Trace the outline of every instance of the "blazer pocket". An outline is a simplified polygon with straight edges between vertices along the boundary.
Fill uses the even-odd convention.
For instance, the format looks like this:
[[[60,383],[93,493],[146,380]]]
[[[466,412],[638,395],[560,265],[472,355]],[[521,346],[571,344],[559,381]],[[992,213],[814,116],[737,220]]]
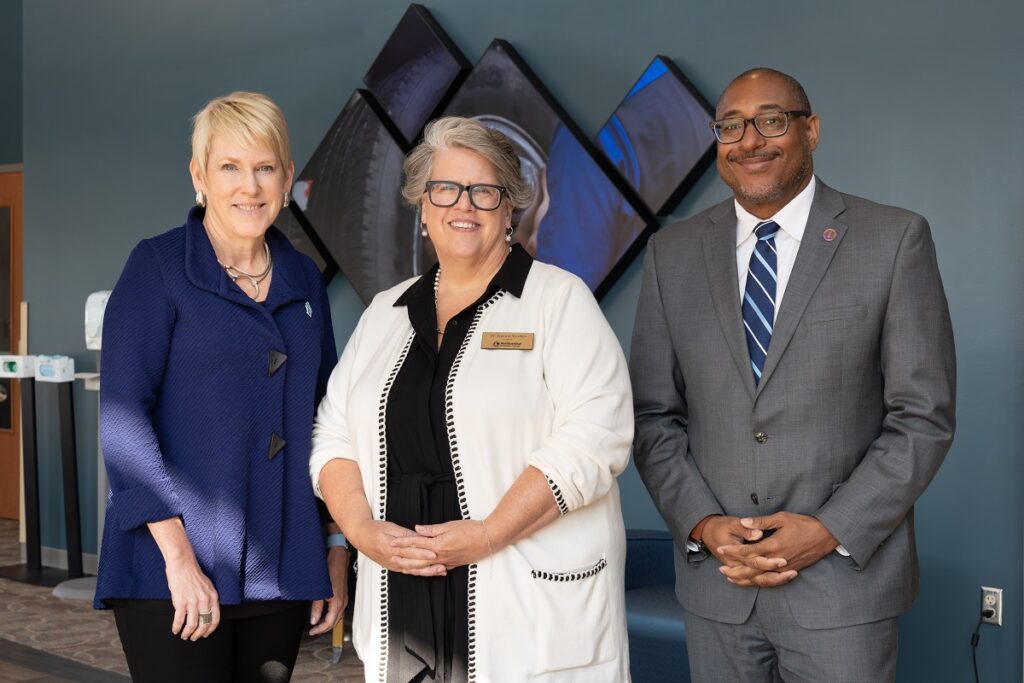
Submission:
[[[608,563],[602,558],[597,561],[572,570],[556,572],[532,569],[532,594],[534,607],[535,637],[534,675],[596,665],[611,660],[615,651],[611,633],[610,596],[605,569]]]
[[[854,304],[826,309],[810,311],[805,314],[805,320],[806,324],[811,324],[841,320],[849,319],[862,318],[866,317],[866,306],[861,304]]]

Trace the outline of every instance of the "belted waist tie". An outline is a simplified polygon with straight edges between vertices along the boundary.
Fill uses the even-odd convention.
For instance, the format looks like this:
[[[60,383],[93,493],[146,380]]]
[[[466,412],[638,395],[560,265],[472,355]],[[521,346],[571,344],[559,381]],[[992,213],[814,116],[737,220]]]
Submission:
[[[392,572],[389,577],[390,590],[389,609],[396,610],[396,619],[389,619],[390,641],[401,646],[398,671],[389,673],[388,679],[393,681],[393,674],[397,674],[397,680],[410,681],[426,669],[434,675],[438,666],[444,663],[445,611],[447,607],[447,577],[423,577]],[[435,524],[450,520],[437,518],[445,487],[455,485],[454,473],[393,473],[388,476],[388,520],[411,529],[417,524]]]

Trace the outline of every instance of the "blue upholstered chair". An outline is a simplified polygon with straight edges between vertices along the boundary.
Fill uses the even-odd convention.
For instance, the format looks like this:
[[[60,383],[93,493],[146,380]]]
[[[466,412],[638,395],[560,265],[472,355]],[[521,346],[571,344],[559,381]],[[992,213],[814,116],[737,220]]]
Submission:
[[[627,530],[627,548],[625,582],[625,595],[632,681],[636,683],[690,683],[682,608],[675,597],[674,588],[675,581],[672,537],[667,531]]]

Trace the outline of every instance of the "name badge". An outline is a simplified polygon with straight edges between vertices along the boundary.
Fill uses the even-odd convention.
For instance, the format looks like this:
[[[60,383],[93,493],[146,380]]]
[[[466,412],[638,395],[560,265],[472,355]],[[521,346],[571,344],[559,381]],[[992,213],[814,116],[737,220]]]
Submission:
[[[532,350],[534,341],[534,333],[494,332],[484,332],[481,345],[482,349],[517,350]]]

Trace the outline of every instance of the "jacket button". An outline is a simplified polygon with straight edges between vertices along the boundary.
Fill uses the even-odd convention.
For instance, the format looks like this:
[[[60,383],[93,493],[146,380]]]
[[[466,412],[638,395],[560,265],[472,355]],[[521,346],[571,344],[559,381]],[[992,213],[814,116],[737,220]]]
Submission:
[[[756,505],[759,504],[759,500],[757,494],[755,493],[751,493],[750,496],[751,501]]]
[[[268,460],[273,460],[276,455],[284,448],[286,441],[275,433],[271,434],[268,452]]]
[[[760,444],[764,444],[768,440],[768,436],[764,431],[759,431],[755,433],[755,440]]]
[[[287,359],[287,355],[272,349],[269,353],[268,364],[268,376],[273,376],[280,367],[282,367]]]

